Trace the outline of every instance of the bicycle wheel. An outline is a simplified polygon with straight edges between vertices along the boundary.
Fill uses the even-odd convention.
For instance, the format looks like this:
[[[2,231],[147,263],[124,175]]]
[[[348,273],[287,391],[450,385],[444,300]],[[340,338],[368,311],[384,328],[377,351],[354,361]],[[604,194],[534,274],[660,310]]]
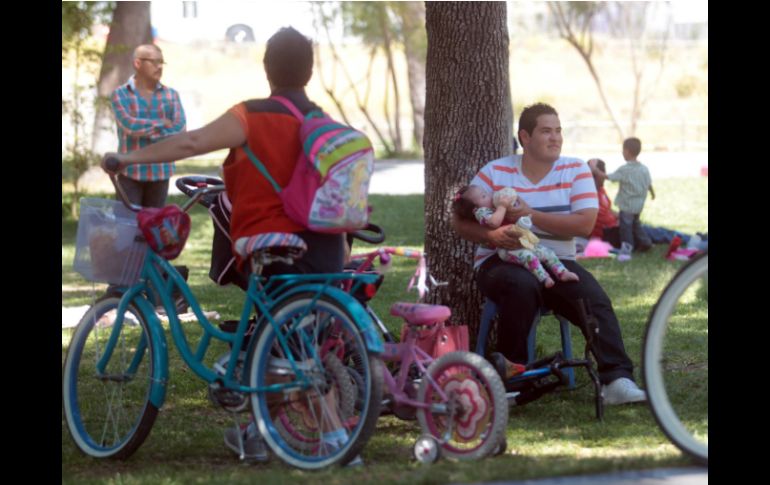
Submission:
[[[449,353],[432,362],[422,379],[417,400],[431,405],[430,409],[421,408],[417,410],[417,418],[424,433],[436,437],[441,447],[441,455],[455,459],[478,459],[492,454],[505,438],[508,416],[508,405],[503,384],[498,374],[489,362],[481,356],[469,352],[460,351]]]
[[[643,377],[648,396],[648,401],[656,421],[669,439],[681,450],[696,459],[700,463],[708,465],[708,252],[684,265],[668,285],[652,310],[646,328],[643,351]]]
[[[279,332],[269,324],[264,325],[257,338],[249,367],[249,382],[254,388],[296,381],[297,386],[252,394],[251,400],[254,416],[265,439],[273,452],[288,464],[303,469],[316,469],[336,464],[344,465],[357,456],[372,434],[378,417],[382,398],[383,376],[382,362],[376,357],[369,355],[358,329],[342,305],[326,295],[316,298],[314,293],[296,295],[279,304],[272,313]],[[291,359],[308,379],[310,383],[304,386],[292,370]],[[350,369],[354,370],[357,377],[353,379]],[[360,388],[355,384],[360,378]]]
[[[128,306],[121,325],[115,325],[120,297],[110,295],[100,299],[86,312],[74,332],[65,359],[63,373],[63,402],[66,422],[76,446],[84,453],[92,457],[124,459],[130,456],[143,442],[149,433],[155,420],[158,410],[149,400],[153,371],[152,357],[155,350],[149,335],[147,323],[141,312],[132,304]]]
[[[339,400],[339,414],[343,423],[354,416],[358,396],[357,383],[351,376],[342,361],[332,353],[327,353],[323,358],[324,366],[331,376],[331,381]],[[292,447],[310,451],[319,446],[319,436],[312,430],[309,434],[306,426],[298,427],[293,424],[302,418],[302,408],[287,406],[281,406],[276,409],[274,417],[276,428],[282,436]]]

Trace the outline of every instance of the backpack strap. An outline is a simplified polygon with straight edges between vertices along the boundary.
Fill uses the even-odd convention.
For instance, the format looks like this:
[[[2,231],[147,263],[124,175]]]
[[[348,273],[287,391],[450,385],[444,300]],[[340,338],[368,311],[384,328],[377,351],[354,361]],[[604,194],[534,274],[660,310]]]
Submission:
[[[294,116],[302,122],[305,117],[293,103],[285,97],[275,95],[277,96],[271,96],[270,98],[280,103],[290,111],[291,111]]]
[[[280,187],[272,177],[269,173],[264,165],[254,154],[246,142],[242,147],[244,151],[247,155],[251,161],[260,172],[271,184],[277,193],[279,193],[282,191]]]

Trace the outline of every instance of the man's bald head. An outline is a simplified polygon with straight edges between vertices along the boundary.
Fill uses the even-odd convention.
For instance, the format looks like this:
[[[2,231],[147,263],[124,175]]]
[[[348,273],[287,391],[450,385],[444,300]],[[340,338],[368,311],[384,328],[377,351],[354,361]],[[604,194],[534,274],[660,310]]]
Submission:
[[[153,44],[145,44],[137,46],[134,50],[133,55],[134,60],[149,56],[153,56],[162,55],[161,49],[157,46]]]
[[[164,61],[161,49],[155,45],[151,44],[144,44],[136,47],[133,54],[133,66],[135,70],[135,78],[140,85],[147,88],[154,88],[157,83],[159,83],[162,76]]]

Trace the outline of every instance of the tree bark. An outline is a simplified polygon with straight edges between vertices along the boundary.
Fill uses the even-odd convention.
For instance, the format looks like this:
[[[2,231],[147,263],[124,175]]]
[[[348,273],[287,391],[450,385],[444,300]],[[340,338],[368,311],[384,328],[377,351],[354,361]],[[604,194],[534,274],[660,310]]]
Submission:
[[[426,2],[427,52],[425,122],[425,249],[431,270],[437,280],[450,283],[429,294],[430,301],[452,307],[452,321],[469,325],[472,341],[477,333],[482,299],[476,285],[472,269],[475,245],[458,237],[450,225],[452,197],[461,186],[468,184],[481,167],[489,161],[512,154],[512,112],[509,79],[509,40],[506,23],[506,2]]]
[[[95,111],[92,149],[97,153],[103,153],[107,151],[113,151],[117,149],[117,137],[113,118],[109,101],[113,91],[133,74],[132,57],[133,51],[136,46],[152,42],[150,11],[150,1],[142,2],[118,2],[111,21],[97,87],[97,99]]]

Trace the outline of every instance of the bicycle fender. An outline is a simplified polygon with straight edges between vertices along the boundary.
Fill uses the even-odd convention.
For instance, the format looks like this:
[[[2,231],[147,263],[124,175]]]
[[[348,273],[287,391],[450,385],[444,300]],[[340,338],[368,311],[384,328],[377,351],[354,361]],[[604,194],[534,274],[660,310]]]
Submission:
[[[166,340],[162,325],[152,305],[143,297],[137,295],[132,299],[132,303],[139,309],[147,320],[151,340],[155,345],[155,352],[153,352],[153,373],[149,399],[156,408],[160,409],[165,400],[166,389],[166,385],[168,381],[168,349]]]
[[[281,295],[281,301],[297,293],[306,292],[323,293],[340,302],[352,318],[359,330],[364,340],[367,349],[370,353],[378,355],[384,353],[384,347],[382,339],[371,317],[356,299],[346,292],[336,288],[320,284],[303,284],[292,288]]]

